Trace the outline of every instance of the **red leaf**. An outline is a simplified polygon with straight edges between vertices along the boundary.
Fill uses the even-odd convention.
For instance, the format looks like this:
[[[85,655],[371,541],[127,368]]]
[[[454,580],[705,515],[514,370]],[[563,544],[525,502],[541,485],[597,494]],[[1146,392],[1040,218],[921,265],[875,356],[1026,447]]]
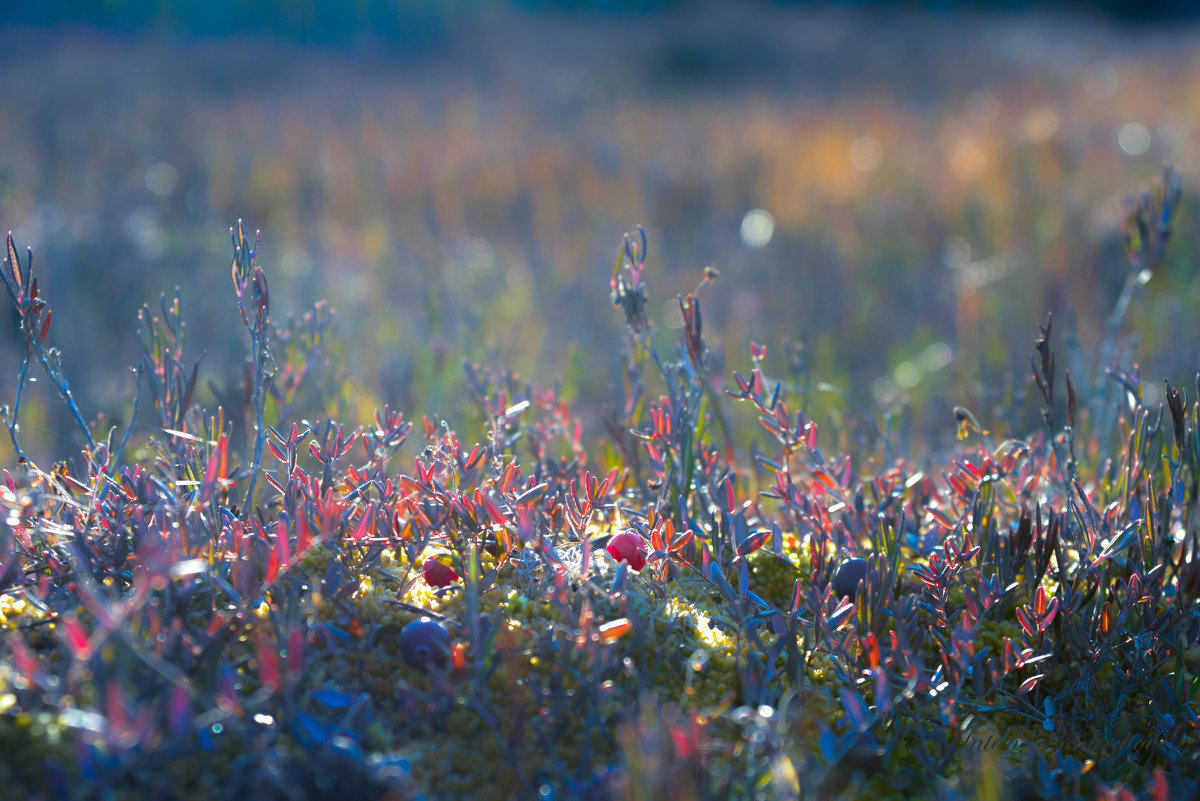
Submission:
[[[686,529],[675,538],[670,545],[670,550],[677,552],[679,551],[690,542],[693,536],[693,531],[689,528]]]
[[[63,628],[67,643],[75,659],[85,661],[91,657],[91,647],[86,633],[76,617],[72,616],[63,620]]]
[[[466,466],[468,470],[474,468],[484,453],[480,445],[476,443],[466,460]]]
[[[352,541],[358,542],[370,534],[374,534],[374,522],[376,505],[373,501],[364,511],[359,521],[351,535]]]
[[[300,513],[297,518],[297,553],[305,553],[310,547],[312,543],[312,539],[311,532],[309,528],[306,514]]]
[[[1028,636],[1033,637],[1035,636],[1035,629],[1023,608],[1019,607],[1016,610],[1018,621]]]
[[[737,556],[744,556],[758,550],[769,539],[772,534],[771,530],[762,530],[746,538],[737,548]]]
[[[1033,689],[1039,680],[1044,677],[1044,674],[1037,674],[1025,680],[1018,689],[1019,694],[1023,694]]]
[[[110,736],[118,736],[125,733],[129,727],[129,712],[123,688],[118,680],[109,680],[106,689],[106,709]]]
[[[180,737],[187,733],[191,725],[191,716],[190,703],[187,688],[182,684],[176,684],[172,692],[168,708],[168,730],[172,736]]]
[[[964,600],[966,607],[966,616],[972,623],[979,618],[979,605],[972,591],[968,588],[964,587]]]
[[[939,509],[932,507],[927,507],[926,510],[934,519],[938,524],[947,529],[953,529],[956,525],[955,521]]]
[[[287,463],[287,459],[285,456],[272,441],[268,439],[267,444],[275,458],[281,462]]]
[[[289,532],[286,525],[282,519],[277,523],[276,530],[276,545],[278,549],[280,566],[285,570],[289,568],[291,563],[290,542]]]
[[[497,489],[502,493],[506,493],[510,491],[514,480],[514,472],[517,464],[513,462],[508,465],[497,484]]]
[[[599,627],[598,632],[599,641],[603,643],[611,643],[618,639],[632,629],[632,622],[627,618],[621,618],[607,623]]]
[[[268,562],[266,572],[264,578],[265,585],[273,584],[277,576],[280,562],[277,549],[272,549],[268,558]]]
[[[32,686],[36,685],[35,676],[38,670],[36,658],[20,637],[9,637],[6,642],[11,654],[13,663],[17,670],[18,674]]]
[[[661,534],[665,524],[671,522],[666,520],[660,520],[659,524],[654,527],[651,531],[651,544],[653,549],[657,551],[665,550],[664,538]],[[669,541],[669,537],[665,538]]]
[[[880,651],[877,640],[874,632],[869,632],[865,639],[865,649],[868,659],[868,664],[872,670],[877,670],[880,662]]]
[[[1040,632],[1044,632],[1050,625],[1055,617],[1059,606],[1058,597],[1051,600],[1044,616],[1039,619],[1038,627]]]
[[[1153,776],[1153,787],[1151,791],[1151,795],[1152,801],[1167,801],[1169,794],[1169,790],[1164,770],[1160,765],[1154,769]]]
[[[832,489],[838,486],[834,479],[825,471],[819,468],[814,468],[812,471],[814,478],[825,487]]]
[[[827,623],[832,630],[838,630],[844,625],[850,622],[852,614],[855,608],[855,604],[848,597],[844,597],[839,605],[827,618]]]
[[[507,520],[502,511],[488,496],[482,496],[483,506],[489,517],[496,526],[504,527],[507,523]]]
[[[597,498],[601,498],[606,497],[612,487],[618,476],[620,468],[613,468],[607,475],[603,481],[597,494]]]

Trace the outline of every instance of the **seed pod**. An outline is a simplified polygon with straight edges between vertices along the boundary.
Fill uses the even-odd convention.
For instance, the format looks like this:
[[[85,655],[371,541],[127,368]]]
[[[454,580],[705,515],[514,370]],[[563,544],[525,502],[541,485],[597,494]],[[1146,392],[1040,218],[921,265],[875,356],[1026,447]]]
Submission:
[[[445,626],[439,622],[428,617],[422,617],[405,625],[400,635],[399,643],[401,655],[405,662],[413,667],[425,670],[432,666],[443,669],[450,654],[450,636]]]
[[[865,579],[867,574],[867,561],[861,558],[852,558],[840,566],[833,580],[832,585],[835,596],[839,599],[846,597],[854,598],[859,582]]]

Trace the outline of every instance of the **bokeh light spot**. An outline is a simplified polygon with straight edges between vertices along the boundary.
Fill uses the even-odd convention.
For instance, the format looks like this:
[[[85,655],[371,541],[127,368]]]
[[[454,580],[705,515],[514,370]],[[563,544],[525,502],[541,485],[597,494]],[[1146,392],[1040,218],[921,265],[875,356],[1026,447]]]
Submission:
[[[956,175],[963,179],[973,179],[979,176],[987,166],[987,157],[980,145],[973,139],[968,137],[958,141],[954,146],[951,154],[950,163],[951,168]]]
[[[281,258],[281,270],[289,279],[298,279],[306,277],[311,272],[313,259],[306,249],[293,247],[284,251]]]
[[[962,236],[954,234],[945,238],[942,247],[942,260],[944,265],[953,269],[959,268],[970,262],[972,254],[970,243]]]
[[[178,171],[171,165],[164,162],[158,162],[147,168],[144,177],[145,186],[148,190],[158,196],[167,197],[175,190],[178,180]]]
[[[906,361],[899,364],[895,369],[893,373],[893,379],[898,387],[905,389],[911,389],[919,384],[922,378],[922,370],[917,364],[911,361]]]
[[[489,271],[495,267],[497,262],[496,252],[490,242],[482,238],[476,237],[465,241],[461,247],[462,260],[470,271],[478,273]]]
[[[1036,143],[1044,142],[1050,140],[1058,130],[1060,123],[1058,113],[1052,108],[1048,106],[1039,106],[1028,111],[1022,121],[1022,132],[1027,139]]]
[[[1149,149],[1151,142],[1151,134],[1145,126],[1136,122],[1130,122],[1120,127],[1118,134],[1118,143],[1121,150],[1126,154],[1135,156],[1144,154]]]
[[[918,357],[917,361],[920,367],[926,372],[937,372],[948,366],[952,359],[952,349],[944,342],[938,341],[925,348]]]
[[[165,254],[167,242],[166,236],[161,227],[158,214],[152,209],[145,207],[139,207],[131,212],[126,221],[126,230],[143,257],[151,260],[159,258]]]
[[[742,221],[740,230],[741,238],[746,245],[753,248],[759,248],[768,244],[774,234],[775,221],[771,214],[763,209],[759,208],[752,210],[746,214]]]
[[[849,156],[852,166],[859,171],[868,172],[878,169],[883,163],[884,154],[882,146],[878,140],[869,136],[863,136],[854,140],[850,147]]]

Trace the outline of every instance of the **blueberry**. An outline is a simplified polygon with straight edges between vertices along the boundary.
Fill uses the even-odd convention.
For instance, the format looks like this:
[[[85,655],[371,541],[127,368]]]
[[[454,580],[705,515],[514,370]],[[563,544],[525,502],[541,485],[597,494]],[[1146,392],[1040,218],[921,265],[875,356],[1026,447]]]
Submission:
[[[832,586],[835,596],[839,599],[846,597],[853,599],[859,582],[867,577],[867,561],[861,558],[852,558],[841,565],[833,579]]]
[[[406,625],[400,634],[399,645],[402,658],[411,666],[422,669],[432,666],[443,669],[448,659],[450,650],[450,636],[446,627],[439,622],[427,617],[423,617]]]

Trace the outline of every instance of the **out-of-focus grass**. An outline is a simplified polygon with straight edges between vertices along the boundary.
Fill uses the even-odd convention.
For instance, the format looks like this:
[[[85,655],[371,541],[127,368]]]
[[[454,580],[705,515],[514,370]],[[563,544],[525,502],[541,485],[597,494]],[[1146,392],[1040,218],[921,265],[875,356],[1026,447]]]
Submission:
[[[1121,213],[1111,188],[1138,185],[1167,157],[1188,173],[1200,165],[1200,58],[1193,30],[1120,29],[1092,21],[1037,17],[912,17],[716,7],[699,14],[575,20],[507,16],[469,19],[450,32],[444,54],[420,62],[379,54],[313,50],[261,41],[152,42],[72,32],[1,30],[0,219],[37,252],[56,311],[54,335],[63,344],[86,337],[88,348],[66,347],[66,368],[86,412],[121,416],[137,355],[130,329],[138,308],[190,275],[211,275],[211,295],[191,294],[185,312],[196,342],[233,352],[240,346],[225,301],[228,256],[218,233],[238,216],[267,231],[262,257],[282,279],[272,284],[277,316],[328,297],[354,353],[343,354],[355,419],[384,401],[413,415],[466,413],[457,388],[463,358],[503,364],[544,383],[562,374],[594,434],[600,400],[619,377],[610,344],[619,333],[600,298],[620,232],[641,221],[651,232],[650,268],[661,295],[692,290],[707,264],[722,274],[705,301],[705,324],[721,376],[752,340],[771,345],[767,371],[796,381],[829,382],[876,415],[890,406],[917,431],[949,433],[951,404],[991,408],[1009,402],[1003,386],[1025,387],[1027,367],[1012,348],[1052,309],[1091,355],[1128,270],[1117,235]],[[1191,252],[1180,247],[1150,284],[1147,304],[1133,310],[1144,374],[1185,380],[1196,364],[1200,295]],[[30,447],[67,454],[75,447],[48,432],[68,428],[34,416],[36,403],[27,408]],[[775,227],[765,247],[748,247],[740,231],[752,209],[769,211]],[[783,342],[803,343],[806,369],[792,376]],[[651,310],[659,325],[678,325],[669,303]],[[204,382],[233,389],[239,376],[204,374]],[[0,376],[13,376],[15,349],[4,348]],[[1177,227],[1196,228],[1194,203]]]

